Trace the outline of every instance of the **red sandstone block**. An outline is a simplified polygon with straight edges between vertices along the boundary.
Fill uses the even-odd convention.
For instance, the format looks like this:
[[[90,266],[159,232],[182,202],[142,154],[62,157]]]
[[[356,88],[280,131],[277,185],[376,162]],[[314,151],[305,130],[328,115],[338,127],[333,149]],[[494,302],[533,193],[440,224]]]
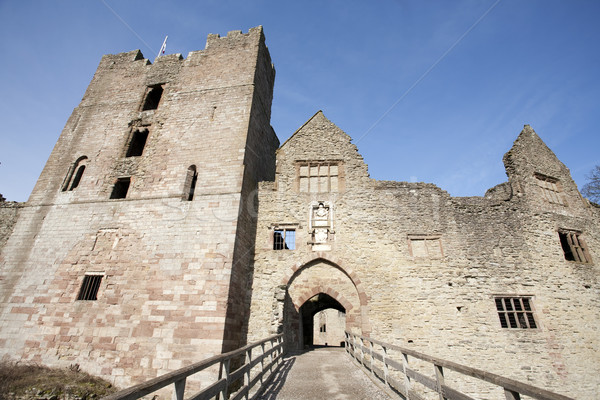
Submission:
[[[30,315],[36,313],[36,308],[32,307],[14,307],[11,309],[11,313],[18,314],[26,314]]]
[[[40,342],[31,340],[26,340],[25,342],[25,346],[28,348],[39,348],[40,346]]]

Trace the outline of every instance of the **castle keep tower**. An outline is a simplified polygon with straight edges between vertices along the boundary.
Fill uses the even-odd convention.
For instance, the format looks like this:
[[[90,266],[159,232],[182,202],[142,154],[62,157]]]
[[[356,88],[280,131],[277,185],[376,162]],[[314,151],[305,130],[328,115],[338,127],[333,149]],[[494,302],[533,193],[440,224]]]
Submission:
[[[190,53],[185,60],[179,54],[160,57],[152,64],[138,51],[104,56],[79,106],[73,111],[2,253],[0,356],[52,364],[79,363],[84,370],[112,379],[119,387],[138,382],[243,344],[248,305],[245,293],[251,282],[255,229],[253,193],[258,181],[274,179],[274,153],[279,143],[269,123],[275,73],[264,38],[261,26],[244,34],[236,30],[223,37],[209,35],[205,50]]]
[[[205,50],[190,53],[185,60],[179,54],[160,57],[152,64],[138,51],[104,56],[82,100],[69,119],[27,203],[0,209],[0,357],[63,366],[78,363],[82,369],[125,387],[276,333],[283,333],[287,349],[301,349],[312,344],[340,345],[342,329],[582,399],[596,399],[600,388],[600,208],[581,197],[569,171],[527,124],[503,158],[508,180],[488,190],[484,197],[454,197],[432,183],[380,181],[370,178],[367,165],[349,136],[319,111],[280,146],[269,121],[275,74],[260,26],[244,34],[236,30],[223,38],[210,34]],[[474,398],[503,398],[495,389],[467,380],[456,382]]]

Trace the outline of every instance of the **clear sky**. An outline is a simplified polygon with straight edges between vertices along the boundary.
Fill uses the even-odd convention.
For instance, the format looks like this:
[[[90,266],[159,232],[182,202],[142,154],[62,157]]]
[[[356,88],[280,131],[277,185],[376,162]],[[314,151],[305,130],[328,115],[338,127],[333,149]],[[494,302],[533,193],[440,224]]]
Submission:
[[[26,201],[71,111],[78,105],[103,54],[139,49],[153,62],[165,36],[169,35],[166,53],[182,53],[204,49],[207,33],[220,34],[262,25],[277,72],[271,122],[282,143],[318,110],[352,137],[375,179],[434,183],[454,196],[482,196],[487,189],[507,180],[501,159],[526,123],[531,126],[569,169],[580,188],[586,181],[585,175],[600,161],[600,0],[389,0],[253,1],[62,0],[58,1],[0,0],[0,117],[0,192],[9,200]]]

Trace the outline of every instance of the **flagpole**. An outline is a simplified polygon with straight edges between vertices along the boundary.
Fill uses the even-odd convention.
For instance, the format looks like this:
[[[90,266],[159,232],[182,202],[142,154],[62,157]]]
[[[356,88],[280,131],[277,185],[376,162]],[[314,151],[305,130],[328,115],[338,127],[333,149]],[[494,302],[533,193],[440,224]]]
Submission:
[[[168,39],[168,35],[167,35],[164,40],[162,45],[157,56],[157,58],[161,56],[161,55],[165,53],[167,40]]]

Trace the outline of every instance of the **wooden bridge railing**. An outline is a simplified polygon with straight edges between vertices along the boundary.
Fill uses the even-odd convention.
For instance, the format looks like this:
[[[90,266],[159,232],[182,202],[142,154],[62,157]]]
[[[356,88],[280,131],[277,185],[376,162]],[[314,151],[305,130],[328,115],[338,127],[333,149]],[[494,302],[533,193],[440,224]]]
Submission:
[[[447,385],[444,379],[444,369],[451,370],[463,375],[487,382],[503,389],[505,396],[507,400],[520,400],[522,395],[542,400],[574,400],[571,398],[511,379],[463,365],[376,340],[346,332],[346,352],[362,366],[405,399],[417,400],[424,398],[415,390],[414,384],[418,383],[438,394],[440,400],[474,400],[473,398]],[[409,356],[432,365],[432,375],[435,374],[435,379],[419,372],[414,368],[409,367]],[[392,349],[400,360],[394,360],[389,356]],[[377,364],[384,367],[380,369]]]
[[[216,364],[220,364],[219,373],[216,381],[193,395],[186,395],[185,398],[189,400],[230,399],[236,400],[244,398],[248,399],[259,394],[282,361],[283,353],[283,334],[278,334],[255,343],[249,344],[239,349],[218,355],[158,377],[141,384],[128,388],[106,397],[101,400],[135,400],[173,384],[173,400],[183,400],[187,377],[204,370]],[[244,358],[238,368],[233,369],[232,362]],[[230,394],[230,388],[235,388],[235,392]],[[255,388],[257,384],[261,385]]]

